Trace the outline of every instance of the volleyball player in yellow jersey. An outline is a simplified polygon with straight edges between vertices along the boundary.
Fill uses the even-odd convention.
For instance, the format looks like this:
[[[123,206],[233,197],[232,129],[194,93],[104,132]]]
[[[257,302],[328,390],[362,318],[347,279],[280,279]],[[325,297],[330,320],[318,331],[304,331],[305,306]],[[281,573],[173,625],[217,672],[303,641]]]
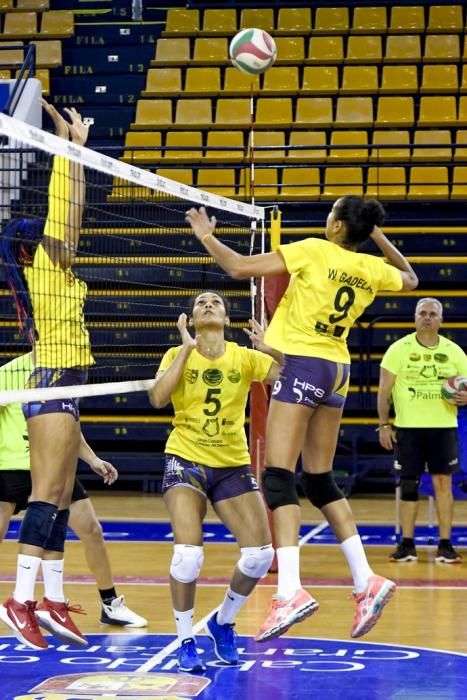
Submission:
[[[350,636],[358,637],[368,632],[374,625],[395,589],[395,583],[373,574],[369,565],[349,505],[333,479],[332,466],[348,383],[350,360],[346,339],[351,327],[379,291],[407,291],[416,288],[418,280],[409,263],[388,240],[379,228],[384,221],[384,210],[379,202],[355,196],[345,196],[336,201],[327,219],[325,232],[326,240],[309,238],[287,245],[281,245],[276,252],[243,257],[214,238],[215,218],[208,218],[205,208],[188,210],[186,217],[198,238],[223,269],[233,277],[270,276],[289,271],[292,276],[289,286],[273,318],[265,337],[266,343],[284,354],[284,362],[273,392],[269,410],[266,438],[266,466],[263,476],[263,488],[266,500],[272,511],[279,567],[278,592],[273,598],[269,615],[255,639],[261,642],[279,635],[317,609],[317,602],[300,586],[298,536],[300,521],[300,510],[294,479],[296,464],[301,452],[303,469],[301,483],[304,492],[311,502],[322,511],[340,543],[353,577],[356,612]],[[358,253],[358,246],[370,237],[390,264],[376,256]]]
[[[274,557],[265,507],[256,481],[252,473],[244,426],[246,404],[251,383],[255,381],[275,382],[280,367],[271,356],[225,340],[224,329],[229,323],[227,303],[218,293],[206,291],[194,298],[188,321],[195,331],[194,338],[187,329],[187,316],[182,314],[177,323],[182,339],[182,345],[171,349],[164,355],[157,374],[155,386],[149,393],[151,403],[158,408],[172,401],[175,414],[172,431],[166,445],[166,465],[162,490],[171,521],[175,545],[170,570],[170,583],[179,643],[178,658],[179,671],[203,672],[205,666],[198,654],[193,634],[193,619],[196,582],[203,564],[202,523],[206,514],[206,504],[209,499],[218,515],[235,537],[240,547],[241,554],[224,600],[219,610],[207,621],[206,630],[213,640],[216,656],[227,664],[238,664],[238,654],[233,626],[235,616],[258,581],[268,570]],[[249,335],[254,335],[258,328],[255,324]]]
[[[12,263],[5,269],[20,312],[25,297],[32,308],[28,318],[34,318],[35,346],[35,367],[27,383],[28,388],[83,384],[86,380],[86,369],[93,363],[88,332],[84,324],[83,307],[86,294],[86,284],[76,278],[70,268],[78,246],[85,196],[85,184],[83,166],[56,155],[49,185],[47,218],[43,232],[38,231],[37,223],[26,219],[11,222],[4,230],[4,247],[14,250],[11,261],[24,264],[15,277]],[[0,616],[21,642],[35,649],[47,648],[48,644],[38,628],[36,610],[40,613],[40,624],[71,643],[83,645],[88,644],[69,616],[68,602],[64,600],[59,581],[63,575],[63,556],[70,502],[75,476],[81,435],[77,399],[24,403],[23,410],[27,422],[30,448],[32,492],[20,531],[16,585],[12,596],[0,606]],[[70,121],[66,121],[52,106],[44,102],[44,108],[52,118],[59,136],[83,146],[87,141],[88,129],[74,108],[65,110]],[[34,599],[34,587],[41,560],[51,577],[57,577],[56,596],[50,596],[37,605]],[[27,290],[14,289],[23,274],[27,284]]]

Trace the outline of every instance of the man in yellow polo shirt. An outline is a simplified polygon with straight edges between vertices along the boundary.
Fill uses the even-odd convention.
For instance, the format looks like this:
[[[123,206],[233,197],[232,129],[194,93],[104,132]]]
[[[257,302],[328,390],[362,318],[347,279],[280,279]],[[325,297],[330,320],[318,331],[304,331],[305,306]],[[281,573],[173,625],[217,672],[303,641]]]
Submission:
[[[435,561],[457,564],[462,559],[450,542],[453,513],[452,474],[458,470],[459,456],[457,429],[457,417],[458,407],[467,405],[467,391],[455,392],[453,405],[441,397],[441,386],[447,378],[458,375],[467,376],[467,358],[462,348],[438,332],[442,322],[443,307],[439,300],[432,298],[421,298],[415,308],[415,331],[392,344],[382,358],[378,396],[379,433],[380,445],[395,452],[395,468],[400,479],[402,540],[389,559],[395,562],[417,560],[417,554],[414,541],[414,531],[418,508],[418,492],[421,475],[427,468],[432,477],[439,525],[440,538]],[[394,430],[389,420],[390,406],[393,400],[395,413]]]

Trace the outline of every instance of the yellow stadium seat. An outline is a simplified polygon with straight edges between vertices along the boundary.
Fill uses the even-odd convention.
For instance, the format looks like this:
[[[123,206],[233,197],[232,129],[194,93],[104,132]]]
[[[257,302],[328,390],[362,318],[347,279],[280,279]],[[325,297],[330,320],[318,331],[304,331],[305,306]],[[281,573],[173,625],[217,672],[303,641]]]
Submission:
[[[462,70],[462,81],[460,89],[461,94],[462,93],[467,93],[467,65],[464,64]]]
[[[42,13],[42,19],[41,23],[40,36],[46,38],[68,38],[73,36],[74,32],[74,14],[70,11],[59,11],[50,11]]]
[[[212,103],[210,99],[202,98],[195,98],[191,99],[181,99],[177,100],[176,113],[174,127],[178,128],[193,127],[205,127],[212,126]]]
[[[21,49],[10,49],[4,48],[10,46],[22,46],[24,42],[16,40],[7,42],[2,41],[1,43],[2,49],[0,53],[0,61],[1,65],[6,67],[11,66],[22,66],[24,59],[24,54],[25,52]]]
[[[331,136],[331,146],[344,146],[347,148],[336,148],[329,150],[328,161],[353,162],[367,162],[369,155],[369,150],[366,148],[349,148],[352,146],[357,146],[359,145],[368,146],[368,135],[366,131],[334,131]]]
[[[167,178],[189,186],[193,186],[193,172],[191,169],[183,168],[159,168],[155,171],[158,176]]]
[[[167,11],[167,16],[165,28],[162,33],[163,36],[174,36],[179,35],[192,36],[198,34],[200,27],[200,21],[199,10],[195,9],[188,9],[184,7],[180,8],[169,8]]]
[[[346,7],[337,7],[333,8],[321,7],[317,7],[315,15],[315,19],[313,31],[314,34],[322,34],[326,35],[333,34],[347,34],[349,30],[349,9]]]
[[[29,11],[41,12],[49,10],[49,0],[16,0],[16,5],[15,9],[22,12],[31,10]]]
[[[242,131],[209,131],[207,138],[207,148],[215,150],[206,150],[204,158],[207,161],[214,161],[222,163],[230,163],[241,162],[244,157],[244,136]]]
[[[209,65],[216,64],[220,65],[225,64],[229,60],[228,47],[228,42],[227,38],[221,37],[212,37],[210,38],[199,38],[195,39],[192,65]]]
[[[34,77],[41,82],[42,90],[42,95],[46,96],[50,95],[50,80],[49,69],[44,69],[36,69]],[[8,71],[0,71],[3,73],[8,73],[8,75],[2,76],[1,80],[2,79],[8,79],[11,77]],[[18,70],[15,77],[18,78],[21,71]],[[1,53],[0,56],[1,59]]]
[[[298,66],[292,66],[276,67],[274,66],[265,72],[261,95],[296,94],[299,90],[299,79]]]
[[[258,162],[282,162],[285,158],[285,132],[281,131],[267,131],[263,132],[259,131],[254,134],[254,160]],[[247,158],[251,158],[251,139],[249,139]],[[267,148],[269,150],[262,150]]]
[[[467,200],[467,167],[460,166],[456,166],[453,170],[453,178],[451,194],[451,199]]]
[[[293,120],[292,113],[292,102],[291,98],[282,97],[278,98],[259,98],[256,105],[256,112],[255,123],[258,128],[268,127],[281,127],[290,128]]]
[[[338,70],[337,66],[305,66],[303,70],[302,86],[300,92],[301,95],[311,94],[320,95],[336,95],[338,92]]]
[[[161,67],[161,68],[148,69],[146,81],[146,88],[141,94],[142,97],[148,97],[180,95],[182,91],[181,69],[173,67]]]
[[[156,131],[146,132],[129,131],[125,137],[125,149],[123,155],[123,160],[135,163],[139,165],[146,163],[158,162],[162,156],[162,140],[161,133]],[[132,147],[145,148],[148,150],[133,150]]]
[[[11,10],[13,10],[13,0],[0,0],[0,12],[2,13]]]
[[[277,36],[275,40],[277,50],[276,65],[287,64],[299,64],[305,60],[305,42],[303,36]]]
[[[458,35],[444,34],[434,35],[427,35],[425,39],[425,49],[423,61],[433,63],[444,63],[456,61],[460,61],[460,39]]]
[[[315,126],[330,127],[333,121],[332,108],[332,99],[328,97],[299,97],[297,100],[296,113],[296,117],[294,122],[294,126],[298,126],[314,128]]]
[[[388,36],[386,40],[386,51],[384,61],[387,63],[401,63],[405,64],[410,63],[415,63],[421,61],[421,40],[419,35],[407,35],[405,36]]]
[[[429,15],[427,31],[431,33],[462,33],[463,31],[462,5],[438,5],[429,7]]]
[[[320,65],[333,64],[339,64],[343,62],[344,58],[344,45],[342,36],[332,36],[314,37],[310,37],[309,46],[308,58],[306,59],[307,63],[315,63]]]
[[[456,135],[455,142],[456,146],[454,156],[454,160],[457,161],[461,160],[463,161],[467,161],[467,130],[457,130]]]
[[[375,162],[398,161],[410,160],[410,152],[409,143],[410,141],[409,132],[405,130],[388,130],[380,131],[373,131],[372,143],[374,146],[371,151],[370,160]],[[388,146],[393,144],[398,147],[394,148],[389,148]]]
[[[274,13],[273,9],[266,9],[256,8],[254,9],[244,9],[241,11],[240,28],[246,28],[257,27],[267,32],[274,32],[275,27],[274,22]]]
[[[463,55],[462,59],[464,63],[467,61],[467,37],[465,37],[464,40],[464,48]],[[466,30],[467,32],[467,28],[466,26]]]
[[[362,168],[358,167],[340,167],[333,167],[325,169],[324,187],[321,196],[321,200],[336,199],[342,196],[351,194],[363,196],[363,177]]]
[[[235,173],[235,169],[220,169],[216,167],[215,168],[205,169],[199,169],[197,185],[199,189],[208,191],[223,197],[235,197],[237,192],[236,186]]]
[[[222,92],[223,96],[242,96],[250,95],[252,90],[256,94],[260,88],[258,75],[250,75],[243,73],[234,67],[228,67],[225,69],[224,80],[224,86]]]
[[[138,100],[136,110],[135,122],[131,125],[133,129],[140,130],[146,130],[154,128],[166,128],[172,125],[172,104],[171,100],[154,100],[145,99]]]
[[[378,92],[378,70],[377,66],[344,66],[343,72],[342,83],[340,90],[340,94],[358,94],[362,95],[369,94],[374,94]]]
[[[369,127],[373,125],[373,103],[371,97],[339,97],[337,100],[337,105],[335,122],[335,126],[342,127],[356,126]]]
[[[189,163],[193,163],[201,161],[203,156],[202,144],[202,133],[199,131],[189,131],[183,132],[169,131],[167,134],[164,152],[164,162],[174,162],[181,161]]]
[[[156,45],[156,49],[155,58],[151,61],[151,65],[184,65],[190,61],[190,42],[189,38],[169,38],[171,39],[158,38]]]
[[[375,122],[375,126],[395,127],[402,126],[412,126],[415,120],[414,113],[414,101],[412,97],[389,97],[383,96],[378,98],[377,116]]]
[[[448,169],[444,166],[422,167],[424,166],[414,166],[410,168],[410,177],[407,199],[448,199],[449,195],[448,174]]]
[[[237,30],[237,14],[235,9],[230,9],[224,8],[222,9],[205,9],[203,16],[203,25],[202,34],[209,35],[221,34],[226,35],[235,34]]]
[[[457,125],[462,126],[467,126],[467,97],[462,95],[459,99],[459,110],[457,122]]]
[[[386,167],[369,167],[367,175],[367,185],[365,193],[366,196],[383,200],[405,199],[407,193],[405,168],[400,166],[396,167]]]
[[[406,34],[411,33],[423,33],[425,28],[424,6],[392,6],[391,11],[389,30],[390,33]]]
[[[256,199],[263,200],[276,200],[278,196],[278,170],[275,168],[255,168],[254,193]],[[251,190],[250,169],[243,169],[241,176],[240,187],[239,194],[250,198],[252,193]]]
[[[420,98],[420,106],[418,126],[427,126],[450,125],[455,126],[457,121],[456,100],[455,96],[425,96]]]
[[[239,128],[247,128],[250,124],[251,120],[250,107],[250,99],[246,98],[234,98],[226,99],[222,98],[217,100],[215,124],[216,128],[234,127]]]
[[[287,158],[288,161],[301,162],[309,163],[311,161],[325,161],[327,156],[326,145],[326,133],[323,131],[316,131],[299,130],[290,132],[289,142],[289,146],[296,148],[289,148]]]
[[[62,47],[61,40],[47,40],[45,41],[36,41],[30,42],[36,45],[36,66],[39,68],[54,68],[62,66]]]
[[[193,68],[188,68],[186,72],[185,86],[184,93],[188,95],[191,94],[200,94],[207,93],[215,95],[221,93],[220,68],[216,67],[195,67]]]
[[[5,15],[2,37],[23,39],[32,38],[38,34],[37,27],[37,16],[35,12],[10,13]]]
[[[417,65],[385,65],[383,68],[381,85],[380,90],[381,95],[389,93],[393,94],[418,93],[418,86]]]
[[[434,161],[449,161],[452,159],[451,138],[450,130],[433,130],[419,130],[415,131],[414,140],[414,146],[412,158],[413,161],[423,161],[427,162]],[[432,147],[431,144],[443,144],[443,147]]]
[[[422,83],[420,90],[421,93],[454,93],[459,90],[458,75],[458,69],[456,65],[424,65]]]
[[[356,7],[354,10],[351,32],[355,34],[370,34],[374,33],[381,34],[385,34],[387,30],[387,15],[385,7]]]
[[[277,23],[276,34],[284,34],[288,35],[296,33],[299,34],[307,34],[311,33],[312,21],[310,8],[285,8],[283,7],[279,9]]]
[[[382,40],[381,36],[374,35],[366,36],[354,35],[349,37],[347,45],[346,63],[358,63],[363,64],[374,63],[378,63],[382,61]]]
[[[12,75],[10,70],[2,69],[0,69],[0,79],[3,80],[7,80],[11,79]]]
[[[152,199],[156,196],[155,191],[149,188],[137,185],[125,179],[118,177],[114,177],[112,185],[112,192],[107,196],[108,201],[114,201],[114,202],[131,200],[129,201],[147,200]]]
[[[282,183],[279,198],[281,200],[318,200],[320,195],[320,172],[318,168],[295,168],[291,167],[282,169]]]

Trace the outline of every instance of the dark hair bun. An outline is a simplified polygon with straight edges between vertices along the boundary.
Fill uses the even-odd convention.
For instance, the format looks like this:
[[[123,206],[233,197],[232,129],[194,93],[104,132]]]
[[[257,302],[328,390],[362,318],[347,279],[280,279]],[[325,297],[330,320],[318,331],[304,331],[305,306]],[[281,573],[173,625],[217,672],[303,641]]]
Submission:
[[[375,199],[370,199],[364,201],[361,214],[365,222],[369,224],[372,228],[375,226],[382,226],[385,218],[385,211],[383,207],[379,201]]]

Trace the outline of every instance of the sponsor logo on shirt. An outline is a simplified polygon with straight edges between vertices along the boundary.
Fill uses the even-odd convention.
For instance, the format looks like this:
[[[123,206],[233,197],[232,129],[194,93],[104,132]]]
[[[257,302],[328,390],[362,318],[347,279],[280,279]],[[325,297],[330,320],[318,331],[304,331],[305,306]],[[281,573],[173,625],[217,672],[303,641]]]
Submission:
[[[186,368],[184,374],[185,378],[188,383],[193,384],[195,383],[198,377],[199,371],[196,369],[192,369]]]
[[[203,372],[202,378],[204,383],[210,386],[216,386],[223,382],[223,374],[221,370],[214,368],[208,369]]]
[[[238,383],[241,379],[241,375],[239,371],[235,369],[233,369],[228,372],[227,376],[230,382],[234,383]]]

